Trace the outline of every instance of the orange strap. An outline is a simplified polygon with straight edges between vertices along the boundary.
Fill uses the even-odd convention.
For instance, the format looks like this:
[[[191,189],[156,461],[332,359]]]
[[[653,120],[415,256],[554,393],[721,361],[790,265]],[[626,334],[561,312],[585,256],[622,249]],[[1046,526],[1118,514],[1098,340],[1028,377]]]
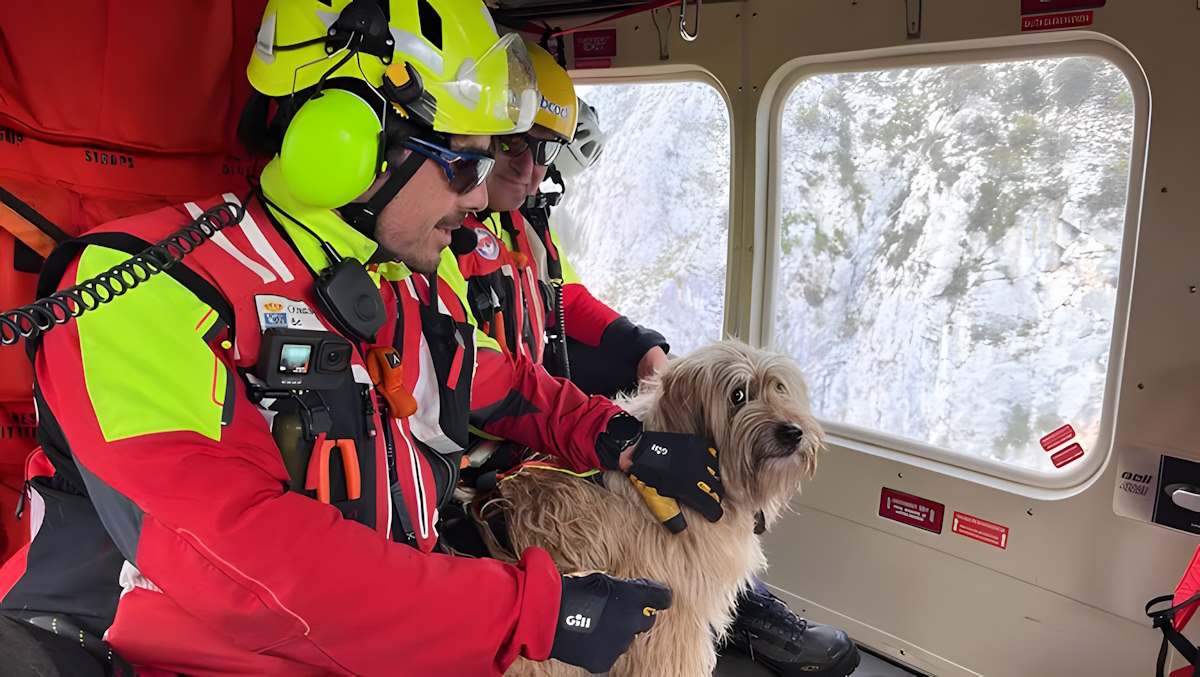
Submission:
[[[494,315],[493,324],[494,324],[495,332],[493,336],[500,345],[503,350],[508,350],[508,341],[507,341],[503,315],[503,311],[496,311]]]
[[[376,389],[382,393],[390,408],[392,416],[398,418],[406,418],[416,413],[418,405],[414,397],[404,388],[402,365],[399,353],[392,346],[371,348],[367,356],[367,367],[369,376]]]
[[[0,226],[9,232],[16,238],[43,257],[47,257],[56,244],[52,238],[28,220],[20,215],[5,204],[0,203]]]

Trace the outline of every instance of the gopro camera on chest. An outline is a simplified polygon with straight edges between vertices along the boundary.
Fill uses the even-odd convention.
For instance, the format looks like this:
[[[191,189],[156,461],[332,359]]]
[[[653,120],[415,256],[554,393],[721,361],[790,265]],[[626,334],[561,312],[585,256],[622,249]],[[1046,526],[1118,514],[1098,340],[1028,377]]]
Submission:
[[[263,334],[256,374],[269,389],[288,390],[328,390],[338,388],[350,370],[352,351],[352,346],[347,340],[332,332],[291,329],[269,329]]]

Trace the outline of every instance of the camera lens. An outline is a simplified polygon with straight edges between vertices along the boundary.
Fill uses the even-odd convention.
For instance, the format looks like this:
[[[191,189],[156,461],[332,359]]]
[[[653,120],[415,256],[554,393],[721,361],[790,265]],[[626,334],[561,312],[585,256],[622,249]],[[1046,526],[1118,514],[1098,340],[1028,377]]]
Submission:
[[[348,366],[350,362],[351,348],[350,344],[328,343],[322,346],[320,361],[320,370],[326,372],[336,372],[345,370]]]

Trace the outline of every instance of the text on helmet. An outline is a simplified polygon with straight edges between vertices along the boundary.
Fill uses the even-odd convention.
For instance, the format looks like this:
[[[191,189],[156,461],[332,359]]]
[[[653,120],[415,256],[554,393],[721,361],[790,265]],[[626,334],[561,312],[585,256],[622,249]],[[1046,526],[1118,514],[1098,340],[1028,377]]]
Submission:
[[[561,106],[549,101],[543,96],[541,100],[540,107],[565,120],[569,118],[571,111],[571,106]]]

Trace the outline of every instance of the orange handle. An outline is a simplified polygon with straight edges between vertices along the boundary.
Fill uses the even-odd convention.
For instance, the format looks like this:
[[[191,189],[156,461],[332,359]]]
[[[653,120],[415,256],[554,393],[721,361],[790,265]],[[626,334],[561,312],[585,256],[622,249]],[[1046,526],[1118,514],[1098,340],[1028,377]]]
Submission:
[[[317,493],[317,500],[328,505],[331,501],[329,464],[331,451],[335,446],[339,449],[345,472],[348,499],[353,500],[361,498],[361,474],[354,440],[329,440],[319,436],[314,451],[314,456],[310,461],[309,481],[306,488],[310,490],[315,489]],[[317,476],[314,483],[311,471],[315,462]]]
[[[345,471],[347,492],[350,500],[358,499],[361,495],[361,479],[359,463],[355,444],[353,440],[342,440],[338,442]]]
[[[316,450],[318,469],[317,497],[320,502],[328,504],[331,502],[330,497],[330,484],[329,469],[328,465],[331,448],[336,444],[336,440],[321,440],[319,445]]]

